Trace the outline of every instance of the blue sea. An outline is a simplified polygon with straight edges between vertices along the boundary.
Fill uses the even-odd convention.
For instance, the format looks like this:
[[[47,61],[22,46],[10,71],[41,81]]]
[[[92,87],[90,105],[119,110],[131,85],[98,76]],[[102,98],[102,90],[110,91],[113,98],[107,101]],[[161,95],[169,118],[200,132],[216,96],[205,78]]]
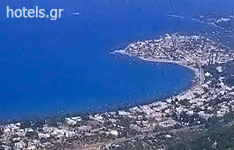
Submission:
[[[172,33],[176,32],[186,34],[191,34],[198,31],[212,30],[210,26],[197,23],[187,19],[171,18],[165,14],[174,14],[188,16],[211,13],[225,13],[233,10],[232,0],[198,0],[194,1],[186,0],[72,0],[5,0],[0,2],[0,119],[19,118],[49,115],[53,115],[61,112],[65,113],[99,111],[151,102],[174,94],[182,91],[191,86],[194,75],[191,70],[174,64],[167,64],[147,62],[138,59],[120,55],[110,55],[109,53],[117,49],[122,49],[130,43],[135,41],[162,37],[165,33]],[[5,6],[8,5],[13,8],[21,8],[24,6],[28,8],[35,8],[36,5],[43,9],[61,8],[65,10],[61,19],[54,21],[46,19],[6,19]],[[74,12],[79,12],[79,15],[73,16]]]

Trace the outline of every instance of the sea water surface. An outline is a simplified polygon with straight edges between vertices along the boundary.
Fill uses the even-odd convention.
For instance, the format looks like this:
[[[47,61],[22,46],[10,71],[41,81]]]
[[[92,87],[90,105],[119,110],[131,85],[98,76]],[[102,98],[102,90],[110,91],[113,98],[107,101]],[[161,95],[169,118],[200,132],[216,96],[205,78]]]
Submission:
[[[148,102],[168,96],[186,89],[191,85],[193,78],[193,74],[191,70],[174,64],[166,64],[147,62],[126,56],[116,55],[109,55],[113,50],[123,48],[132,42],[146,39],[157,38],[167,33],[180,32],[188,34],[198,30],[205,29],[209,27],[187,20],[183,20],[167,17],[167,13],[183,14],[188,15],[201,13],[205,11],[225,11],[216,6],[224,5],[228,7],[223,1],[197,1],[189,2],[185,0],[174,1],[164,0],[49,0],[51,1],[43,0],[32,1],[26,0],[6,0],[0,2],[0,119],[49,115],[55,114],[62,111],[71,112],[99,111],[111,108],[123,107],[129,104],[133,105]],[[65,9],[62,19],[55,21],[36,19],[6,19],[5,14],[5,5],[15,8],[21,8],[24,6],[28,8],[33,8],[37,5],[41,8],[49,9],[54,8],[61,8]],[[80,13],[77,17],[72,14],[76,12]]]

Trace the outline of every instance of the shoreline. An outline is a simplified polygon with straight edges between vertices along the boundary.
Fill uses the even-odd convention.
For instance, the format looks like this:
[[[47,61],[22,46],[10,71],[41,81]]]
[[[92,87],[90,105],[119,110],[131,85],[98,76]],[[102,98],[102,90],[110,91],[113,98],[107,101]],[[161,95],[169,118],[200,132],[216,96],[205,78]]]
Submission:
[[[147,61],[159,63],[164,63],[175,64],[186,68],[190,70],[194,73],[194,78],[193,78],[191,86],[190,86],[186,89],[181,92],[177,93],[179,94],[171,95],[173,96],[182,95],[186,93],[187,92],[191,91],[198,86],[202,85],[204,82],[204,73],[202,72],[204,72],[201,68],[201,71],[198,71],[199,69],[191,67],[191,66],[186,65],[182,62],[163,59],[159,60],[155,59],[151,59],[143,58],[140,57],[139,59],[141,59],[145,61]]]
[[[176,64],[176,65],[184,67],[190,70],[194,73],[194,78],[193,78],[191,86],[190,86],[181,92],[179,92],[178,94],[174,94],[171,96],[174,96],[182,94],[187,91],[191,90],[197,86],[202,85],[204,83],[205,79],[204,74],[204,70],[201,68],[196,68],[188,65],[187,66],[185,62],[170,60],[166,59],[162,59],[146,58],[142,57],[134,56],[126,52],[127,47],[126,49],[122,50],[116,50],[110,53],[111,54],[118,54],[125,55],[131,57],[136,57],[136,58],[141,60],[150,62],[161,63]],[[163,98],[162,101],[164,100]],[[198,78],[198,82],[197,80]],[[171,97],[170,95],[169,97]]]
[[[184,67],[192,71],[194,75],[193,80],[192,78],[191,84],[182,90],[177,92],[177,91],[173,94],[168,95],[157,98],[152,98],[146,101],[147,102],[142,102],[145,100],[137,100],[134,104],[126,103],[128,105],[124,106],[117,106],[111,107],[106,110],[99,110],[101,111],[96,110],[91,112],[88,112],[89,109],[87,108],[85,112],[80,111],[71,113],[67,113],[62,111],[55,114],[50,115],[36,116],[24,117],[12,119],[8,119],[0,120],[0,126],[6,124],[19,122],[24,121],[32,121],[36,120],[34,118],[41,120],[46,120],[46,118],[53,118],[64,117],[77,116],[77,115],[81,116],[85,116],[95,114],[102,114],[102,113],[115,111],[122,110],[128,110],[129,108],[147,105],[160,101],[164,101],[169,98],[172,97],[183,94],[196,86],[198,81],[195,81],[196,77],[200,75],[197,71],[197,69],[189,66],[183,63],[184,62],[170,60],[164,59],[160,59],[146,58],[133,56],[130,54],[124,52],[124,50],[116,50],[112,52],[109,53],[112,55],[119,54],[131,57],[134,57],[141,60],[149,62],[160,63],[174,64],[180,66]]]

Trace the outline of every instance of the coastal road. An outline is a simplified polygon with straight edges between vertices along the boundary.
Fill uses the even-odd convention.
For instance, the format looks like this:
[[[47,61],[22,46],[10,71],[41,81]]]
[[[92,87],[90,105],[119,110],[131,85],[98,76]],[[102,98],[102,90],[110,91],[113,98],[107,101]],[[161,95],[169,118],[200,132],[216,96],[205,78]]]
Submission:
[[[120,138],[112,141],[100,143],[96,143],[91,145],[83,146],[79,145],[75,145],[75,148],[73,149],[65,149],[68,150],[100,150],[100,147],[106,147],[104,148],[108,149],[113,145],[118,144],[129,141],[136,139],[142,139],[146,137],[155,137],[162,134],[167,134],[169,133],[174,134],[182,132],[187,132],[192,130],[201,129],[199,128],[204,127],[204,125],[196,125],[198,126],[186,127],[177,129],[173,129],[165,131],[155,132],[145,134],[147,133],[144,133],[139,135],[133,136],[135,137],[124,138]]]

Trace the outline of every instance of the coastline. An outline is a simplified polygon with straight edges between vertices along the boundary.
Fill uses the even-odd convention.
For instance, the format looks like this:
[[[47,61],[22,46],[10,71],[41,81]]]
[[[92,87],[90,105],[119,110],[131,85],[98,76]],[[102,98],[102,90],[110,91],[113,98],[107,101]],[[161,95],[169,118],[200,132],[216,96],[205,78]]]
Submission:
[[[204,71],[202,69],[198,69],[191,66],[189,66],[183,63],[184,62],[176,61],[162,59],[156,60],[158,59],[154,59],[140,58],[142,57],[138,58],[141,59],[145,61],[147,61],[159,63],[164,63],[175,64],[186,68],[190,70],[194,73],[194,77],[192,83],[192,85],[183,91],[177,94],[171,96],[173,96],[182,95],[186,93],[186,92],[193,91],[197,86],[201,86],[204,82]]]
[[[204,70],[201,68],[196,68],[192,66],[186,65],[186,62],[170,60],[166,59],[160,59],[150,58],[140,57],[134,56],[126,52],[127,47],[126,49],[122,50],[116,50],[110,53],[111,54],[117,54],[126,55],[130,57],[135,57],[144,61],[159,63],[163,63],[174,64],[184,67],[190,70],[194,73],[194,77],[192,83],[192,85],[186,89],[179,93],[171,96],[174,96],[183,94],[187,91],[192,90],[198,86],[203,84],[205,79],[204,74]],[[164,100],[163,98],[162,100]]]
[[[87,116],[77,115],[53,120],[49,118],[42,123],[30,123],[26,125],[22,122],[12,123],[13,124],[0,125],[0,141],[7,147],[15,147],[19,146],[23,148],[30,148],[30,150],[44,150],[60,148],[85,150],[91,148],[105,150],[116,146],[116,143],[122,142],[134,139],[138,137],[146,137],[151,134],[153,135],[162,134],[172,137],[172,133],[166,131],[172,131],[204,126],[212,118],[217,117],[221,117],[234,110],[234,108],[228,107],[234,105],[234,101],[230,97],[234,97],[234,86],[231,87],[223,81],[224,79],[222,72],[226,64],[234,60],[234,54],[228,50],[224,49],[217,43],[203,37],[195,36],[186,36],[175,34],[167,35],[159,39],[133,43],[123,50],[112,52],[128,55],[132,57],[136,57],[145,61],[149,61],[163,63],[173,63],[190,69],[195,73],[195,78],[191,87],[186,90],[167,98],[154,102],[148,104],[144,104],[114,111],[85,115]],[[212,70],[207,69],[208,66],[214,67]],[[15,139],[16,134],[19,138]]]

